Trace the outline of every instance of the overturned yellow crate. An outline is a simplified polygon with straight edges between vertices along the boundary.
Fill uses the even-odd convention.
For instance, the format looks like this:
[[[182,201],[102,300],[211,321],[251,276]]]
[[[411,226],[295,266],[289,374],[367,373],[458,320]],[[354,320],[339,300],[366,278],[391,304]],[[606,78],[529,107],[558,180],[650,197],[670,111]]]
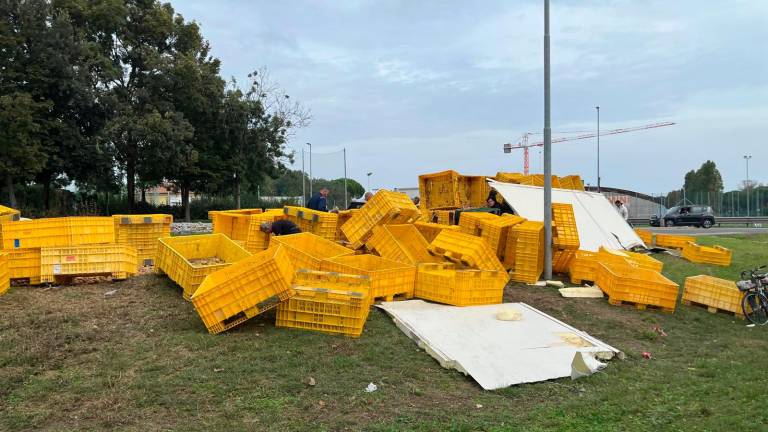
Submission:
[[[390,301],[400,299],[407,299],[413,297],[416,274],[416,266],[394,261],[372,255],[354,255],[352,256],[343,256],[329,259],[322,261],[322,270],[346,274],[353,274],[366,276],[370,278],[371,301],[380,300]]]
[[[431,243],[437,236],[441,231],[445,230],[449,230],[459,232],[461,231],[461,227],[457,225],[449,225],[445,224],[433,223],[421,221],[418,221],[413,224],[416,228],[422,235],[428,243]]]
[[[652,270],[661,273],[663,269],[663,262],[660,261],[648,255],[624,250],[617,250],[600,247],[598,254],[598,261],[608,263],[619,265],[626,264],[628,263],[636,267]]]
[[[667,248],[679,249],[683,249],[683,248],[687,242],[691,242],[695,243],[695,238],[691,236],[686,236],[667,234],[656,234],[655,237],[656,246]]]
[[[245,220],[236,217],[239,216],[245,216],[263,213],[261,208],[252,208],[250,209],[216,210],[212,210],[208,212],[208,217],[211,221],[212,225],[212,229],[214,233],[221,232],[226,234],[235,231],[241,231],[245,229],[245,226],[238,227],[238,222]]]
[[[302,232],[309,232],[329,240],[334,241],[338,239],[337,231],[339,218],[338,214],[327,212],[323,212],[301,207],[286,206],[283,211],[289,221],[293,222],[300,228]]]
[[[0,223],[0,233],[2,240],[2,249],[6,250],[48,247],[77,246],[75,245],[110,243],[114,242],[115,236],[113,219],[109,217],[63,217],[61,218],[48,218]]]
[[[296,234],[281,236],[272,236],[271,241],[271,245],[275,245],[279,244],[285,246],[287,255],[297,269],[321,270],[321,260],[350,255],[354,255],[354,251],[350,249],[311,233]]]
[[[693,242],[688,242],[683,246],[682,257],[692,262],[724,266],[730,266],[732,258],[732,250],[717,245],[712,247],[704,246],[699,245]]]
[[[497,304],[502,302],[504,290],[509,278],[504,271],[492,270],[456,269],[454,263],[431,263],[419,265],[414,293],[416,297],[436,302],[457,306],[469,306],[474,305]]]
[[[640,310],[644,309],[648,306],[660,307],[664,312],[674,312],[679,291],[679,286],[658,272],[653,270],[636,267],[628,263],[618,264],[599,262],[597,270],[595,283],[609,298],[608,303],[615,305],[620,305],[624,303],[630,303]]]
[[[513,226],[509,229],[503,266],[511,270],[509,273],[512,280],[520,282],[531,283],[537,282],[543,270],[544,256],[544,226],[542,222],[534,221],[526,221]]]
[[[88,245],[42,248],[40,250],[40,279],[42,283],[51,283],[55,281],[66,282],[75,277],[92,276],[110,276],[114,279],[125,279],[137,273],[138,262],[136,249],[132,246],[121,244],[100,244],[98,245]]]
[[[489,246],[500,259],[504,256],[509,228],[526,220],[521,217],[513,215],[508,215],[498,216],[493,214],[482,212],[462,212],[459,221],[459,225],[464,233],[480,237],[486,240]]]
[[[414,265],[422,263],[438,262],[442,260],[430,254],[428,250],[429,244],[419,232],[417,228],[410,224],[403,224],[399,225],[381,225],[374,227],[373,232],[365,244],[368,250],[375,253],[384,258],[395,261],[407,264]]]
[[[347,210],[339,211],[338,216],[336,230],[336,239],[339,240],[346,241],[346,237],[342,234],[341,228],[359,209],[351,209]]]
[[[20,211],[12,208],[0,205],[0,221],[16,221],[20,220]]]
[[[435,173],[420,175],[419,180],[420,204],[429,209],[462,208],[459,190],[459,178],[461,177],[456,171],[450,170]]]
[[[41,283],[40,276],[40,271],[41,257],[40,248],[31,248],[29,249],[17,249],[5,251],[8,256],[8,261],[9,275],[11,280],[26,280],[29,285],[38,285]]]
[[[645,245],[649,247],[653,245],[653,233],[650,231],[638,228],[633,229],[638,236],[645,244]]]
[[[383,224],[396,224],[411,223],[420,218],[420,212],[408,196],[404,193],[380,190],[341,227],[342,232],[352,247],[356,249],[361,247],[371,234],[374,227]]]
[[[136,248],[138,263],[139,266],[153,266],[157,252],[159,238],[169,237],[173,220],[172,215],[162,214],[145,214],[143,215],[113,215],[116,243],[130,245]]]
[[[561,188],[566,189],[570,189],[575,190],[584,191],[584,183],[579,175],[569,175],[560,178]]]
[[[0,253],[0,295],[4,294],[9,290],[10,286],[10,277],[9,264],[8,253]]]
[[[291,284],[294,272],[294,268],[282,246],[275,246],[209,274],[191,297],[191,301],[210,334],[215,334],[230,329],[263,312],[277,307],[279,303],[291,297],[294,293]]]
[[[342,274],[301,269],[296,272],[292,287],[295,294],[277,307],[276,327],[294,328],[355,337],[360,337],[370,309],[370,278],[366,276]]]
[[[555,272],[563,273],[568,271],[569,264],[580,245],[578,231],[572,205],[567,203],[552,203],[552,238],[553,252],[552,267]]]
[[[188,300],[194,293],[207,275],[249,257],[250,253],[223,234],[222,233],[201,235],[170,237],[159,239],[157,262],[154,269],[158,272],[167,274],[169,278],[183,288],[183,297]]]
[[[213,227],[213,233],[221,233],[238,242],[242,242],[242,246],[251,253],[255,253],[264,250],[269,247],[269,235],[261,231],[260,227],[263,222],[273,222],[284,218],[283,209],[273,209],[263,212],[259,209],[244,209],[242,210],[234,210],[209,212],[209,217],[215,220]]]
[[[429,251],[434,255],[441,256],[450,261],[465,267],[483,270],[498,270],[505,273],[504,267],[501,263],[495,253],[484,239],[479,237],[459,232],[449,231],[442,231],[429,246]]]
[[[430,215],[428,221],[429,222],[442,225],[451,226],[455,226],[455,209],[448,209],[446,210],[430,210]]]
[[[709,312],[714,313],[720,311],[724,311],[732,313],[739,318],[744,319],[742,304],[743,293],[738,288],[735,282],[706,275],[699,275],[687,277],[684,283],[682,299],[682,303],[688,305],[698,305],[705,306]]]
[[[569,264],[568,271],[571,283],[576,284],[580,284],[586,282],[593,282],[596,280],[596,276],[598,261],[597,253],[583,250],[578,250],[575,253]]]

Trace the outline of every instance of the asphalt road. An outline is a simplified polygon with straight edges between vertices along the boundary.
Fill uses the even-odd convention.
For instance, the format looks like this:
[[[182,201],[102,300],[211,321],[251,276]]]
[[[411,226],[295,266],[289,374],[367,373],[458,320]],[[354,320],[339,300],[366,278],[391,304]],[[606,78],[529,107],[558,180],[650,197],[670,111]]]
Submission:
[[[695,236],[700,235],[728,235],[739,234],[743,235],[768,234],[768,228],[757,228],[735,227],[713,227],[709,229],[705,229],[692,227],[641,227],[655,233],[659,233],[685,235]]]

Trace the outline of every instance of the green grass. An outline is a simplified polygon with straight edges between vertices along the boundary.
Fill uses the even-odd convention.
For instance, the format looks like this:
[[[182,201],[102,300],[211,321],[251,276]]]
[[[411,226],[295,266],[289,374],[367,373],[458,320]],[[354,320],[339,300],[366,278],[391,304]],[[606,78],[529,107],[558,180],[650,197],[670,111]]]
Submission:
[[[510,286],[505,300],[524,301],[595,336],[627,353],[626,360],[613,360],[605,371],[577,381],[563,379],[487,392],[458,372],[444,369],[400,332],[382,312],[373,309],[361,339],[352,339],[274,328],[274,314],[258,317],[232,331],[216,336],[208,335],[190,304],[181,299],[180,289],[158,275],[145,275],[125,282],[48,289],[16,287],[0,299],[0,430],[178,430],[182,431],[211,430],[363,430],[386,431],[415,430],[456,431],[617,430],[768,430],[764,376],[768,368],[768,328],[749,328],[735,317],[681,305],[674,314],[612,306],[602,299],[562,299],[554,289]],[[687,275],[708,274],[735,279],[742,268],[768,263],[768,236],[728,237],[699,237],[702,244],[721,244],[734,250],[734,264],[727,268],[697,265],[672,256],[662,256],[666,274],[680,284]],[[370,381],[379,385],[379,391],[370,394],[363,391]],[[303,383],[310,376],[317,380],[314,387]],[[643,350],[652,353],[652,360],[642,359]],[[662,337],[653,329],[658,326],[668,334]],[[117,294],[105,297],[104,292],[118,288]]]

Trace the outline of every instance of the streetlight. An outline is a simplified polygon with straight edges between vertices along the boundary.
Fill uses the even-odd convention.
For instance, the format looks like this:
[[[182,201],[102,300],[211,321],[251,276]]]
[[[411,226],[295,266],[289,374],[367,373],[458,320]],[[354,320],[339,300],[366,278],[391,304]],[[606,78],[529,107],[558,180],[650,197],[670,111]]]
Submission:
[[[596,105],[597,119],[597,176],[597,192],[600,193],[601,191],[600,164],[600,107]]]
[[[312,196],[312,144],[308,142],[305,144],[309,146],[309,195]]]
[[[374,172],[368,172],[367,175],[367,191],[370,192],[371,192],[370,185],[370,178],[373,173]]]
[[[544,218],[544,278],[547,280],[552,278],[552,217],[551,194],[552,185],[551,166],[551,123],[550,66],[550,36],[549,13],[549,0],[544,0],[544,127],[543,131],[544,137],[544,202],[543,208]]]
[[[745,159],[746,163],[746,177],[745,188],[747,192],[747,217],[751,216],[750,215],[750,192],[749,169],[749,160],[753,157],[750,155],[744,155],[743,158]]]

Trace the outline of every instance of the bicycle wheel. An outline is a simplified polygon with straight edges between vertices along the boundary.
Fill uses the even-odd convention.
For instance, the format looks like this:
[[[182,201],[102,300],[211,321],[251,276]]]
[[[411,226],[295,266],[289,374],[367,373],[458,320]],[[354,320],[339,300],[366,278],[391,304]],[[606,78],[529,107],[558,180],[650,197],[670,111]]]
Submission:
[[[763,293],[755,292],[749,292],[744,297],[742,301],[742,307],[745,317],[754,324],[759,325],[765,325],[768,321],[768,298]]]

